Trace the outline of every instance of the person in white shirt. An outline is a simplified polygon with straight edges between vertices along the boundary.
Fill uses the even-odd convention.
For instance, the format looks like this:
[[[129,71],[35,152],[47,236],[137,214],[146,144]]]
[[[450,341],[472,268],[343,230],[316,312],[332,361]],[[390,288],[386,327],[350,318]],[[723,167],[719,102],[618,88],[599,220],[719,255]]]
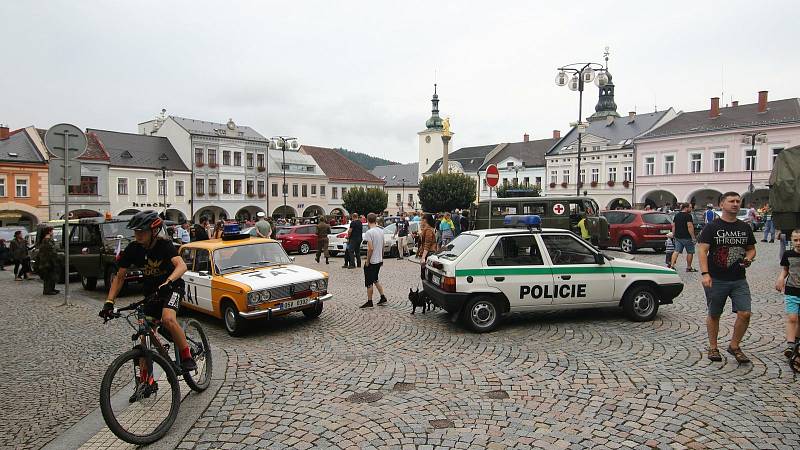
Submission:
[[[187,221],[180,226],[176,227],[177,235],[182,244],[189,243],[190,241],[190,234],[189,229],[190,225]]]
[[[368,301],[360,307],[363,308],[373,307],[372,297],[373,295],[373,285],[375,285],[380,295],[379,306],[385,305],[387,301],[382,285],[378,282],[379,274],[383,261],[384,235],[384,230],[376,225],[377,216],[373,213],[369,213],[367,217],[367,221],[369,229],[363,236],[363,240],[367,242],[367,254],[364,265],[365,284],[367,291]]]

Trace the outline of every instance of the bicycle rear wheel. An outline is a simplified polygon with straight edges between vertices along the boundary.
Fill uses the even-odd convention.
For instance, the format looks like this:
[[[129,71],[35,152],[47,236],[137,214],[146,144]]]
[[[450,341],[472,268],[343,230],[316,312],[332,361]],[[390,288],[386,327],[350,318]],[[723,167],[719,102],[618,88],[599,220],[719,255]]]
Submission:
[[[183,328],[191,353],[197,364],[197,370],[192,372],[183,372],[184,379],[189,387],[196,392],[201,392],[205,390],[209,387],[213,371],[213,363],[210,345],[206,334],[200,323],[193,319],[189,319],[184,325]]]
[[[181,399],[178,380],[174,370],[169,362],[155,352],[149,352],[152,357],[153,367],[152,371],[153,383],[148,382],[146,371],[141,370],[140,363],[146,353],[140,348],[135,348],[116,358],[108,368],[102,381],[100,395],[100,404],[103,417],[110,430],[122,440],[135,445],[142,445],[155,442],[166,434],[173,424],[178,413]]]

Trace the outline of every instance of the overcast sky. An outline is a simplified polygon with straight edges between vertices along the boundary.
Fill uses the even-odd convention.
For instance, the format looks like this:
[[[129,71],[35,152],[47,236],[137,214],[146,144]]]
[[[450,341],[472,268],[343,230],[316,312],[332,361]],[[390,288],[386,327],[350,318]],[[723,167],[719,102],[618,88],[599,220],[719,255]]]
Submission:
[[[654,107],[688,111],[708,108],[710,96],[723,96],[723,102],[755,103],[758,90],[769,90],[770,100],[798,96],[797,24],[800,8],[795,1],[610,1],[606,2],[480,1],[152,1],[14,1],[3,1],[0,10],[0,122],[15,128],[31,125],[46,128],[58,122],[71,122],[80,127],[136,132],[138,123],[153,118],[163,106],[169,114],[224,123],[231,117],[236,123],[253,127],[263,135],[295,135],[305,144],[346,148],[402,162],[417,160],[417,137],[429,115],[434,79],[439,83],[441,116],[449,116],[454,137],[451,148],[522,140],[523,132],[534,138],[548,138],[554,129],[565,131],[577,115],[578,94],[554,85],[556,67],[573,62],[602,61],[604,46],[611,46],[609,66],[614,78],[619,113],[653,111]],[[597,88],[590,88],[584,98],[584,117],[591,113],[597,100]]]

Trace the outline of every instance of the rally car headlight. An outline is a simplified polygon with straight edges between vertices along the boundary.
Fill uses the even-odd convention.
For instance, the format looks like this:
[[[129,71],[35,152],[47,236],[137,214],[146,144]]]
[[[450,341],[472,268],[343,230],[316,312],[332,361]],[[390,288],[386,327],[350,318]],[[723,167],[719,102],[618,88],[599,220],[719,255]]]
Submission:
[[[314,280],[309,283],[309,289],[316,292],[318,289],[318,281]]]
[[[260,291],[256,291],[248,293],[248,304],[252,306],[269,301],[271,297],[269,290],[264,290]]]

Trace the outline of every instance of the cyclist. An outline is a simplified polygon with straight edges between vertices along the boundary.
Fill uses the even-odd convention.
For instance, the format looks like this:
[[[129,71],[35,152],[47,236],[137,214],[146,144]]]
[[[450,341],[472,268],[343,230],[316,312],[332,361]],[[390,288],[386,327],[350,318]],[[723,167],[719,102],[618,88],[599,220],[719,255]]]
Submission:
[[[176,318],[178,309],[185,292],[184,283],[181,277],[187,269],[185,262],[178,254],[173,244],[167,239],[159,236],[164,221],[155,211],[147,210],[138,213],[129,220],[126,228],[134,230],[135,241],[129,243],[121,254],[118,263],[119,268],[110,288],[107,299],[99,315],[104,318],[112,318],[115,299],[123,286],[127,269],[133,265],[142,270],[144,276],[143,289],[145,296],[157,293],[158,301],[149,303],[144,307],[147,315],[161,320],[161,324],[169,333],[180,353],[181,365],[184,371],[196,371],[198,366],[192,356],[184,333]]]

